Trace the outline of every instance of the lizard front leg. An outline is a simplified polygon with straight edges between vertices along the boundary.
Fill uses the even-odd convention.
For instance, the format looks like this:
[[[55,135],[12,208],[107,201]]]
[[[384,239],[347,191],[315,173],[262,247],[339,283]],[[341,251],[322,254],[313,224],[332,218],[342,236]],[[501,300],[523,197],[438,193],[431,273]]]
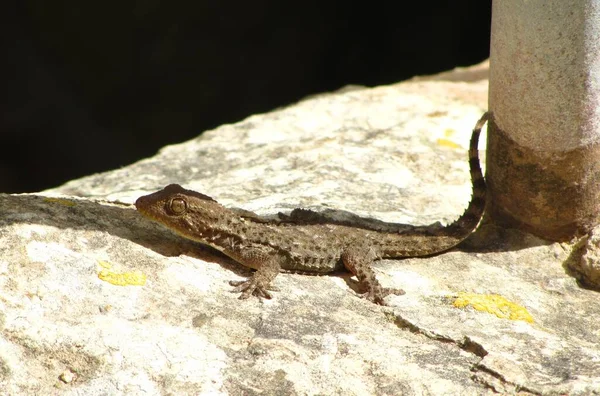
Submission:
[[[246,299],[253,295],[271,300],[272,296],[267,290],[276,290],[269,285],[280,271],[280,266],[278,261],[276,255],[271,252],[267,252],[259,248],[255,249],[245,247],[242,251],[236,252],[228,252],[228,255],[244,266],[256,269],[256,271],[248,280],[242,281],[229,281],[230,285],[235,286],[233,292],[241,292],[240,299]]]
[[[362,296],[377,304],[385,305],[384,298],[389,294],[402,295],[406,293],[403,289],[386,288],[382,287],[376,277],[372,268],[372,264],[376,257],[375,251],[367,247],[359,245],[348,247],[344,250],[341,257],[345,267],[357,277],[360,285],[366,291]]]

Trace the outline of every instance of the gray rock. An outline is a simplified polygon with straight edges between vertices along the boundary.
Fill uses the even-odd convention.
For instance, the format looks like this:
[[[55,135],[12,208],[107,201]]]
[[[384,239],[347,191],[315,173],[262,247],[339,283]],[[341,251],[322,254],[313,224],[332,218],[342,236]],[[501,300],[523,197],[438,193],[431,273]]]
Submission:
[[[370,89],[359,88],[310,98],[295,105],[218,128],[190,141],[162,149],[157,156],[108,173],[90,176],[38,194],[0,195],[0,394],[333,394],[348,395],[449,394],[600,394],[600,307],[597,293],[579,287],[563,266],[578,250],[486,224],[458,249],[432,258],[380,261],[375,268],[383,285],[405,288],[407,295],[389,297],[389,307],[381,307],[356,297],[349,275],[313,276],[282,273],[274,282],[280,289],[271,300],[238,300],[227,281],[245,277],[250,273],[219,253],[180,238],[137,214],[131,204],[136,198],[174,182],[205,193],[225,204],[269,215],[299,206],[315,209],[336,208],[382,220],[413,224],[447,223],[461,214],[471,195],[465,149],[473,125],[485,108],[487,81],[464,82],[425,79]]]

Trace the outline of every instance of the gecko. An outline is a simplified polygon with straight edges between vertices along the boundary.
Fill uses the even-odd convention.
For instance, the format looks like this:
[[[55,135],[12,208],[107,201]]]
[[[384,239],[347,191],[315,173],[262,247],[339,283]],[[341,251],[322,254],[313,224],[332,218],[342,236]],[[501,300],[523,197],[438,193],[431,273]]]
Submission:
[[[477,121],[471,136],[468,158],[472,185],[472,197],[465,211],[457,220],[446,226],[437,228],[426,226],[414,227],[408,230],[395,227],[394,223],[385,223],[384,231],[365,225],[340,224],[329,222],[317,213],[304,209],[296,211],[297,216],[289,216],[283,220],[265,219],[248,211],[228,209],[212,198],[202,193],[186,189],[177,184],[171,184],[159,191],[138,198],[135,203],[136,209],[144,216],[160,224],[184,237],[216,249],[240,264],[256,271],[246,280],[230,282],[241,299],[257,296],[268,299],[273,298],[269,290],[278,290],[270,284],[281,271],[323,274],[345,269],[354,274],[365,293],[361,295],[376,304],[385,305],[384,298],[391,294],[402,295],[405,291],[395,288],[384,288],[377,279],[372,267],[374,261],[385,258],[401,258],[430,256],[444,252],[456,246],[470,235],[480,223],[486,205],[486,184],[481,170],[478,151],[479,134],[490,116],[488,111]]]

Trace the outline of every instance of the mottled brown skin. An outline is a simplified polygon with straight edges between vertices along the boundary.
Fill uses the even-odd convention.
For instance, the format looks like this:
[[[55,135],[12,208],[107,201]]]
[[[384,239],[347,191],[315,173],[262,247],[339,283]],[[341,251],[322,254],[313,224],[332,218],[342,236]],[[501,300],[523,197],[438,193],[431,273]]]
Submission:
[[[157,192],[139,198],[135,204],[138,211],[144,215],[187,238],[214,247],[243,265],[256,270],[249,280],[232,283],[241,294],[240,299],[254,295],[271,299],[268,290],[272,281],[281,270],[287,270],[314,273],[327,273],[344,268],[356,275],[362,287],[366,290],[365,297],[378,304],[384,304],[384,297],[390,294],[404,294],[403,290],[383,288],[378,282],[372,269],[372,263],[379,258],[398,258],[427,256],[443,252],[455,246],[465,239],[478,225],[485,207],[486,187],[480,166],[477,147],[481,129],[489,117],[486,112],[475,126],[470,143],[469,156],[470,171],[473,187],[472,199],[463,215],[453,223],[443,228],[415,227],[409,231],[387,232],[394,229],[394,224],[385,223],[386,232],[350,225],[321,222],[312,217],[306,221],[268,221],[248,212],[227,209],[208,196],[191,190],[187,190],[176,184],[172,184]]]

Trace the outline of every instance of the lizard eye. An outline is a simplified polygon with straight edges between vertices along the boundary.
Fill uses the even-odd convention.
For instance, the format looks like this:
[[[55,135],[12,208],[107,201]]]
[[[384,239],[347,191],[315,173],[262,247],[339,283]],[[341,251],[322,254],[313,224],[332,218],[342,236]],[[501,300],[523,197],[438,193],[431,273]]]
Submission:
[[[180,198],[174,198],[169,202],[169,206],[170,212],[176,215],[180,215],[186,212],[187,210],[187,205],[186,201]]]

